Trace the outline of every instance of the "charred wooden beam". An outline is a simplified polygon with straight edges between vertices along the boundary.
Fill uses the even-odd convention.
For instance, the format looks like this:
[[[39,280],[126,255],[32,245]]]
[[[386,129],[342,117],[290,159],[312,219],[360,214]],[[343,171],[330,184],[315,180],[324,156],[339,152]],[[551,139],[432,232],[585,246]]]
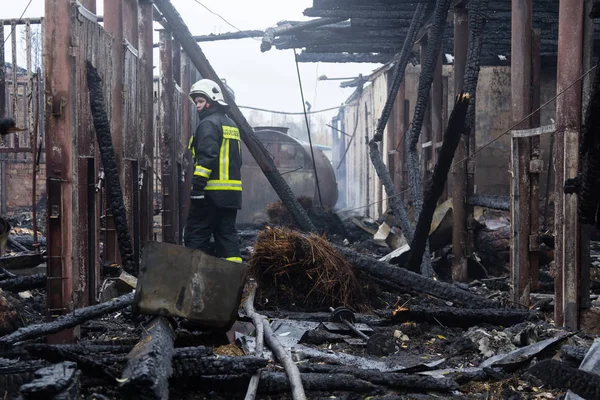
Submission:
[[[226,102],[231,106],[229,113],[240,129],[241,137],[268,180],[298,225],[306,232],[316,232],[316,228],[286,182],[278,171],[268,151],[255,135],[253,130],[237,106],[228,91],[222,88]],[[221,81],[202,51],[194,39],[177,11],[169,0],[155,0],[155,5],[171,26],[173,35],[181,44],[184,50],[196,68],[204,78],[208,78],[217,82]]]
[[[339,18],[347,19],[352,18],[386,19],[401,19],[410,20],[412,17],[414,8],[401,10],[396,8],[387,9],[375,8],[352,8],[348,9],[344,8],[336,9],[319,9],[312,7],[314,8],[308,8],[302,13],[308,17],[316,17]]]
[[[482,207],[505,211],[510,211],[510,198],[506,196],[495,195],[491,195],[473,194],[467,198],[467,202],[469,205]]]
[[[418,219],[423,205],[423,185],[419,165],[419,154],[417,148],[422,127],[434,77],[435,69],[445,30],[451,0],[437,0],[432,23],[432,27],[428,39],[427,51],[424,63],[421,67],[419,79],[418,95],[411,127],[405,139],[406,157],[408,167],[409,183],[412,194],[415,219]],[[432,275],[432,271],[426,271],[428,275]]]
[[[119,250],[125,271],[137,276],[136,260],[134,256],[133,243],[129,231],[127,220],[127,213],[124,202],[123,195],[115,150],[113,146],[110,123],[105,102],[101,79],[95,67],[88,61],[86,65],[87,71],[87,84],[89,91],[90,106],[99,149],[105,174],[107,191],[118,240]]]
[[[589,348],[577,346],[566,345],[561,347],[560,352],[560,356],[563,361],[568,362],[574,366],[578,368],[580,366],[588,352]]]
[[[298,62],[316,62],[339,63],[381,63],[383,64],[389,62],[394,57],[393,53],[378,54],[368,53],[351,53],[347,54],[333,53],[311,53],[303,51],[298,55]]]
[[[319,19],[291,24],[284,24],[274,28],[268,28],[266,31],[261,43],[261,51],[265,52],[271,49],[276,36],[291,35],[308,29],[312,29],[344,21],[347,18],[322,18]]]
[[[69,314],[63,315],[53,321],[45,323],[26,326],[7,336],[0,337],[0,346],[13,344],[17,342],[40,337],[74,327],[84,322],[112,312],[120,310],[130,306],[133,302],[133,292],[104,303],[77,309]]]
[[[22,254],[14,256],[4,256],[0,258],[0,268],[5,268],[9,270],[16,270],[34,268],[43,263],[43,255],[39,253],[34,253],[32,254]]]
[[[41,289],[46,287],[47,278],[46,274],[37,274],[33,275],[22,275],[12,278],[0,281],[0,289],[9,291],[14,292],[19,292],[27,290],[37,289]]]
[[[21,386],[32,381],[35,377],[35,372],[40,369],[47,366],[47,362],[41,360],[25,361],[20,361],[4,359],[0,359],[0,388],[2,388],[3,395],[8,395],[9,398],[16,397]]]
[[[393,319],[398,322],[426,322],[432,324],[441,324],[447,326],[467,328],[481,324],[487,324],[506,327],[511,326],[527,321],[533,321],[542,319],[540,314],[526,310],[498,309],[467,309],[452,307],[429,306],[412,306],[400,309],[393,312]]]
[[[405,269],[386,264],[361,255],[353,251],[339,246],[335,246],[336,250],[345,257],[355,267],[375,277],[414,292],[427,294],[441,299],[458,303],[469,308],[501,308],[499,303],[473,294],[454,285],[428,278]]]
[[[465,132],[467,111],[470,103],[470,95],[465,93],[457,95],[454,108],[450,117],[448,125],[444,137],[438,160],[435,166],[432,178],[426,190],[423,208],[418,217],[415,233],[410,245],[411,249],[408,260],[408,268],[413,271],[418,271],[423,259],[423,254],[426,254],[428,238],[435,211],[439,200],[443,192],[456,150],[462,135]]]
[[[355,379],[359,379],[376,385],[385,386],[394,389],[424,390],[447,391],[457,390],[458,385],[453,379],[445,378],[440,379],[426,376],[402,373],[383,373],[377,370],[370,370],[341,366],[322,364],[304,364],[299,367],[302,373],[315,373],[330,374],[334,376],[342,374],[352,375]]]
[[[376,143],[382,140],[384,131],[391,113],[400,86],[403,81],[407,65],[413,53],[412,48],[416,39],[418,31],[422,24],[425,17],[426,7],[426,2],[420,2],[416,9],[409,29],[403,42],[403,46],[395,68],[392,83],[390,87],[385,105],[378,122],[376,130],[373,139]]]
[[[237,357],[223,356],[208,356],[200,358],[194,355],[185,356],[184,354],[178,352],[173,360],[173,377],[177,379],[184,379],[193,378],[210,375],[240,375],[253,374],[262,368],[267,366],[268,360],[264,358],[252,356],[241,356]]]
[[[33,381],[21,386],[20,391],[23,399],[36,399],[75,400],[79,398],[79,379],[80,373],[75,363],[68,361],[42,368],[35,372],[35,378]]]
[[[529,369],[529,372],[540,379],[553,388],[562,389],[568,389],[572,391],[576,394],[586,399],[600,399],[600,376],[596,374],[573,368],[569,364],[555,360],[544,360],[537,363]]]
[[[169,388],[169,379],[173,373],[172,362],[175,334],[169,322],[163,317],[157,317],[146,326],[140,342],[129,352],[127,365],[123,372],[119,387],[120,392],[125,396],[132,396],[137,398],[162,400],[168,398]]]
[[[242,39],[249,38],[260,37],[264,36],[265,32],[261,30],[247,30],[245,31],[234,32],[230,32],[219,34],[211,34],[207,35],[193,36],[194,40],[197,42],[209,42],[227,40]]]

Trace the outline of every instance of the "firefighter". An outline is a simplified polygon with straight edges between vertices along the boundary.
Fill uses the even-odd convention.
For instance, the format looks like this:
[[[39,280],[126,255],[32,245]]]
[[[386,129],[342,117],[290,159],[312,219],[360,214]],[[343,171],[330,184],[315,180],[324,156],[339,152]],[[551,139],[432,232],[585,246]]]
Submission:
[[[238,236],[235,225],[238,211],[242,205],[241,152],[240,132],[236,124],[225,114],[230,107],[224,100],[222,90],[216,82],[208,79],[202,79],[193,84],[189,94],[196,107],[200,121],[194,136],[190,139],[189,146],[194,162],[194,170],[191,189],[191,204],[184,234],[184,242],[186,247],[208,252],[211,235],[215,238],[216,256],[234,262],[242,262],[240,253]]]

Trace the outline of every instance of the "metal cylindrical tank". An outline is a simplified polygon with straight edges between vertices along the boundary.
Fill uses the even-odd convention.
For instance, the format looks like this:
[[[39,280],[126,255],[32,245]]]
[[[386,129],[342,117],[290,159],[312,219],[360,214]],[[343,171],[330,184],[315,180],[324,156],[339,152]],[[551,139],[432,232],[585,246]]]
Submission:
[[[319,199],[310,149],[310,145],[288,135],[286,127],[255,127],[255,134],[272,156],[276,167],[290,187],[296,197],[302,196],[312,198],[315,205],[319,205]],[[268,221],[265,209],[267,205],[280,199],[275,192],[245,145],[242,145],[242,155],[243,205],[237,220],[238,225],[245,225],[261,223]],[[324,207],[333,208],[337,202],[338,196],[337,184],[332,164],[322,151],[313,145],[316,167],[320,185],[322,203]]]

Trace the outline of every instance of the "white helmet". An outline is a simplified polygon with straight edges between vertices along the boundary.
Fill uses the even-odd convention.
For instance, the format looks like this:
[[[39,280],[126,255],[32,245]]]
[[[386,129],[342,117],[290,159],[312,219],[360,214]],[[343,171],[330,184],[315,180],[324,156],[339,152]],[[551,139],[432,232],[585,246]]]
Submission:
[[[208,99],[217,103],[223,106],[228,106],[228,104],[224,101],[224,97],[221,89],[219,85],[215,82],[209,79],[201,79],[193,84],[190,91],[190,97],[194,102],[194,97],[200,95],[204,95]]]

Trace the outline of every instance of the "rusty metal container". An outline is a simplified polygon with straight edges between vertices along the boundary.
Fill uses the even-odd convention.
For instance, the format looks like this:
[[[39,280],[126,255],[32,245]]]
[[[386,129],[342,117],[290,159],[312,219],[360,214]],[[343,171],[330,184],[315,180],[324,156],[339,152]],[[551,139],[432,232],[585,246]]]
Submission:
[[[228,261],[211,256],[201,251],[163,242],[148,242],[144,247],[134,301],[134,308],[138,313],[185,318],[200,328],[228,330],[235,322],[248,270],[248,265]]]
[[[255,133],[257,137],[273,157],[274,163],[296,197],[304,196],[312,199],[314,205],[319,205],[319,198],[315,178],[315,169],[312,162],[310,145],[289,135],[287,127],[254,127]],[[246,147],[242,144],[242,179],[244,188],[242,209],[238,214],[237,222],[239,226],[258,224],[268,221],[265,209],[267,205],[280,199],[274,190]],[[316,166],[320,184],[321,196],[324,208],[334,208],[338,198],[338,189],[334,170],[332,164],[322,151],[315,145],[313,145]]]

